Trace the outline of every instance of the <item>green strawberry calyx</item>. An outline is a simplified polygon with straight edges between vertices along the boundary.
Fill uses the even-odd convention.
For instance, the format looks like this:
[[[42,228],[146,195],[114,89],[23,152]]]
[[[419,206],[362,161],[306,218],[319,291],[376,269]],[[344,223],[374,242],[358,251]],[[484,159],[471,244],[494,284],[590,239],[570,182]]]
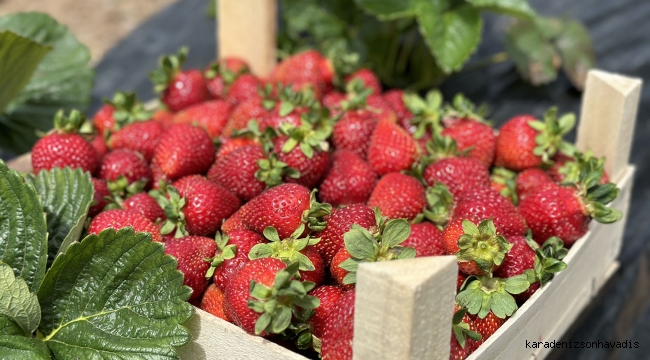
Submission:
[[[115,124],[111,130],[114,131],[118,130],[122,127],[137,121],[142,121],[152,119],[152,113],[144,109],[144,104],[137,99],[135,93],[131,92],[116,92],[111,100],[104,99],[104,102],[114,108],[113,117]]]
[[[319,107],[320,104],[315,97],[314,91],[311,87],[307,87],[296,90],[291,86],[283,86],[282,84],[278,84],[278,92],[279,106],[278,113],[282,118],[294,112],[298,108],[312,108]]]
[[[446,103],[442,110],[443,122],[448,128],[456,119],[468,119],[487,124],[490,124],[485,119],[488,109],[486,104],[482,104],[478,107],[462,94],[458,93],[454,97],[451,103]]]
[[[181,47],[176,55],[160,56],[158,63],[160,67],[150,73],[150,78],[154,84],[154,90],[158,93],[164,92],[180,70],[187,57],[188,51],[188,47]]]
[[[259,168],[254,174],[257,179],[265,183],[268,188],[276,186],[283,183],[283,179],[286,177],[296,179],[300,178],[300,171],[294,168],[290,167],[284,162],[280,161],[275,153],[269,152],[265,152],[266,158],[257,160],[257,163]]]
[[[66,117],[64,110],[62,109],[55,114],[54,119],[54,126],[57,132],[62,133],[79,133],[81,128],[84,124],[86,120],[85,116],[77,110],[71,110],[69,114]]]
[[[491,310],[498,317],[502,319],[512,315],[518,308],[513,295],[519,294],[527,290],[532,282],[535,282],[535,276],[532,270],[528,270],[522,274],[504,279],[486,276],[477,277],[473,276],[468,279],[464,289],[457,294],[456,301],[461,307],[466,308],[470,314],[478,315],[483,320]]]
[[[563,241],[558,237],[552,237],[546,240],[541,247],[533,240],[529,234],[526,238],[527,243],[535,252],[534,272],[535,280],[540,282],[540,286],[543,286],[552,280],[556,273],[558,273],[567,268],[567,264],[561,260],[567,255],[568,251],[564,246]]]
[[[121,205],[124,199],[136,194],[143,192],[148,182],[148,179],[139,180],[129,183],[128,179],[124,175],[120,175],[116,180],[111,181],[107,181],[107,186],[113,198]]]
[[[428,133],[433,135],[441,132],[443,127],[441,122],[443,113],[442,104],[443,106],[443,98],[440,90],[430,90],[423,99],[415,93],[404,93],[403,98],[404,104],[413,115],[411,122],[412,125],[417,126],[413,136],[416,139],[421,139]]]
[[[316,127],[303,116],[301,119],[301,125],[297,126],[287,123],[282,123],[280,126],[280,132],[288,137],[281,149],[282,153],[289,153],[298,146],[302,152],[307,158],[311,159],[316,152],[327,152],[329,149],[329,144],[327,140],[330,136],[332,132],[332,126],[322,126]]]
[[[149,193],[158,203],[163,210],[167,219],[165,221],[160,229],[161,234],[165,235],[169,234],[176,229],[175,236],[177,238],[189,235],[189,234],[186,228],[186,221],[184,213],[182,211],[186,203],[185,197],[181,197],[178,191],[173,186],[163,183],[162,182],[160,190],[153,190]]]
[[[502,264],[505,258],[506,253],[513,247],[502,235],[497,235],[495,226],[492,219],[488,219],[480,222],[478,226],[468,220],[462,220],[462,227],[464,234],[459,237],[458,242],[459,250],[456,254],[459,262],[475,262],[484,273],[491,278],[494,267]]]
[[[227,260],[232,259],[236,256],[237,252],[237,246],[233,244],[228,244],[229,240],[229,236],[218,231],[215,236],[215,242],[217,246],[218,250],[216,256],[212,258],[207,258],[203,260],[210,262],[211,266],[206,273],[206,278],[211,278],[214,274],[215,270],[220,266]]]
[[[503,167],[494,167],[491,172],[491,176],[490,176],[492,183],[499,185],[501,188],[499,191],[500,194],[511,201],[514,205],[518,204],[519,199],[518,195],[516,191],[516,179],[517,173],[514,172]]]
[[[454,198],[447,186],[439,182],[435,182],[433,186],[427,187],[425,195],[427,202],[427,207],[424,208],[423,213],[419,214],[412,223],[416,223],[425,218],[435,224],[439,229],[443,229],[451,219],[452,212],[454,204]]]
[[[340,106],[341,110],[345,111],[365,109],[367,108],[367,98],[372,94],[373,90],[365,85],[361,79],[356,78],[349,82],[345,85],[346,99],[341,102]]]
[[[428,165],[434,162],[445,158],[462,157],[467,156],[473,149],[473,145],[460,151],[457,146],[456,140],[449,136],[438,134],[433,134],[432,138],[425,143],[426,154],[421,161],[424,165]]]
[[[320,306],[320,300],[316,297],[307,294],[316,286],[313,282],[301,282],[294,279],[299,269],[299,263],[293,263],[283,270],[276,273],[273,285],[269,287],[251,280],[250,291],[250,297],[248,301],[248,307],[256,312],[261,314],[255,324],[255,333],[260,334],[264,332],[268,334],[283,334],[286,330],[296,329],[304,320],[304,316],[293,316],[305,310],[312,310]]]
[[[302,217],[301,221],[312,231],[318,232],[324,230],[327,224],[324,218],[325,216],[330,214],[332,209],[331,205],[327,203],[321,203],[316,200],[316,188],[310,194],[310,208],[306,210],[302,213]]]
[[[264,151],[269,152],[273,150],[273,144],[272,139],[278,136],[278,134],[273,128],[267,127],[263,133],[260,129],[258,120],[252,119],[248,121],[246,128],[233,130],[231,138],[247,138],[255,140],[260,143],[263,147]]]
[[[535,120],[527,122],[529,126],[538,132],[535,138],[536,146],[533,151],[533,154],[541,157],[544,164],[551,164],[551,159],[558,151],[571,156],[575,151],[575,146],[562,138],[575,127],[575,115],[571,113],[565,114],[557,119],[557,107],[552,107],[543,115],[543,121]]]
[[[263,232],[264,236],[270,241],[269,243],[257,244],[253,247],[249,253],[249,259],[269,258],[270,257],[279,259],[287,264],[298,263],[300,270],[307,271],[314,271],[315,267],[311,260],[301,252],[309,246],[313,245],[319,242],[320,238],[301,237],[305,230],[305,225],[301,224],[287,239],[280,239],[278,232],[274,227],[270,226],[265,228]]]
[[[408,238],[411,232],[411,228],[409,222],[404,219],[396,219],[386,220],[381,214],[378,208],[375,208],[375,217],[378,225],[368,230],[356,224],[352,225],[349,231],[344,234],[344,242],[346,250],[350,253],[350,257],[338,265],[349,273],[343,279],[343,284],[352,284],[356,283],[356,275],[359,263],[366,262],[388,261],[399,259],[413,258],[417,255],[414,248],[399,245]]]
[[[467,312],[467,308],[461,308],[455,312],[452,321],[452,331],[460,346],[464,349],[466,345],[467,337],[475,341],[479,341],[482,339],[481,335],[476,332],[471,330],[469,325],[462,321],[463,318]]]

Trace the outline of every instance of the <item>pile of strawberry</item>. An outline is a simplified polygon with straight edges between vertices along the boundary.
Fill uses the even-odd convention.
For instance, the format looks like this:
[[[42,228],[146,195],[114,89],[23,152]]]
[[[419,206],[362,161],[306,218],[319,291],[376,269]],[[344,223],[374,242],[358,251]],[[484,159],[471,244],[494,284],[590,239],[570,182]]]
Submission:
[[[118,93],[93,116],[91,134],[80,132],[85,120],[79,112],[56,115],[56,130],[41,139],[32,150],[34,172],[55,167],[79,167],[93,174],[96,200],[89,213],[88,233],[127,226],[148,233],[178,260],[178,267],[192,291],[191,303],[250,332],[277,341],[285,346],[319,351],[323,359],[351,359],[356,273],[359,263],[427,256],[456,255],[459,263],[457,305],[452,326],[451,355],[455,360],[466,357],[501,326],[523,302],[567,265],[561,261],[570,246],[586,233],[591,218],[606,223],[618,220],[622,214],[606,206],[619,193],[603,171],[603,160],[578,152],[562,138],[575,124],[573,115],[558,116],[553,108],[539,120],[526,114],[509,119],[497,133],[484,118],[483,113],[460,95],[447,104],[436,90],[423,97],[398,90],[383,91],[374,73],[363,68],[347,76],[336,74],[330,61],[316,51],[306,51],[281,61],[267,80],[254,76],[241,59],[222,59],[205,70],[180,70],[187,53],[183,50],[176,56],[163,57],[152,77],[161,96],[161,106],[151,113],[131,94]]]

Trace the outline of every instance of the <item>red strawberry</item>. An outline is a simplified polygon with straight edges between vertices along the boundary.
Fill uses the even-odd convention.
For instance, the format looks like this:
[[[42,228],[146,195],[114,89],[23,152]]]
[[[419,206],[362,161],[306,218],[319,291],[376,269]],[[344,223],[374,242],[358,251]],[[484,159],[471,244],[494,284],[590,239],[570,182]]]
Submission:
[[[376,94],[372,94],[367,97],[365,107],[361,108],[361,111],[365,111],[370,112],[375,119],[379,122],[382,121],[387,121],[393,123],[397,123],[398,118],[395,112],[390,104],[380,95]]]
[[[239,271],[242,266],[249,261],[249,251],[256,245],[266,243],[266,240],[260,235],[254,232],[246,230],[232,230],[227,236],[221,235],[221,239],[217,235],[217,241],[222,240],[224,245],[220,247],[224,248],[229,245],[234,245],[235,249],[235,256],[227,259],[225,258],[216,262],[212,262],[215,267],[213,278],[214,282],[219,289],[225,290],[230,278]],[[225,251],[222,249],[217,252],[217,258]]]
[[[354,204],[347,206],[334,209],[331,214],[325,217],[327,224],[324,230],[313,235],[321,240],[314,245],[324,259],[326,266],[331,263],[334,256],[344,245],[343,235],[350,230],[351,224],[356,224],[364,228],[369,229],[377,224],[372,209],[364,204]]]
[[[420,158],[420,153],[419,148],[414,139],[400,127],[397,124],[386,121],[381,121],[377,125],[371,137],[368,152],[368,161],[372,167],[379,175],[383,175],[392,172],[410,169],[411,165]]]
[[[95,150],[97,154],[97,157],[99,163],[103,157],[109,150],[105,140],[102,136],[98,135],[93,135],[92,138],[88,139],[88,140]]]
[[[334,125],[332,136],[332,141],[337,150],[349,150],[358,154],[361,158],[366,159],[370,145],[370,139],[377,125],[376,121],[369,112],[351,110],[343,113],[343,117]]]
[[[470,119],[460,119],[455,121],[452,125],[444,129],[441,134],[444,136],[449,136],[455,140],[460,151],[469,150],[468,155],[481,161],[485,167],[490,167],[494,161],[496,145],[496,136],[492,127],[481,122]]]
[[[139,121],[125,126],[111,135],[110,140],[110,145],[112,149],[124,148],[136,151],[142,154],[147,162],[151,161],[154,154],[154,150],[159,138],[162,134],[164,132],[162,124],[153,120],[148,121]]]
[[[413,115],[407,107],[404,102],[404,91],[399,89],[392,89],[387,91],[382,95],[385,101],[388,102],[395,112],[397,116],[399,124],[409,133],[415,132],[415,128],[410,122],[413,117]]]
[[[336,253],[332,259],[330,266],[330,272],[332,276],[336,281],[339,286],[346,290],[354,289],[354,284],[345,284],[344,279],[348,274],[349,272],[341,267],[340,266],[343,262],[351,258],[351,256],[345,247],[341,247]]]
[[[115,119],[113,118],[113,114],[115,111],[115,107],[110,104],[103,104],[95,114],[92,119],[94,127],[101,137],[107,130],[111,130],[115,124]]]
[[[456,205],[453,211],[452,218],[461,218],[471,220],[476,222],[488,219],[493,219],[497,232],[503,236],[524,235],[527,230],[527,225],[525,219],[515,206],[507,199],[491,188],[488,187],[471,189],[464,192],[461,197],[456,199]]]
[[[207,131],[211,138],[216,138],[221,135],[221,133],[227,122],[231,111],[231,105],[227,102],[223,100],[211,100],[190,106],[175,114],[173,120],[174,124],[187,123],[196,125]]]
[[[247,63],[242,59],[231,57],[220,59],[209,66],[208,67],[205,72],[206,84],[211,95],[217,99],[225,99],[228,89],[233,83],[237,79],[242,75],[250,71]]]
[[[113,182],[117,180],[121,177],[125,177],[128,183],[141,182],[145,184],[151,181],[153,178],[152,172],[143,156],[139,153],[128,149],[116,149],[107,153],[102,160],[99,170],[99,177],[108,182]]]
[[[421,222],[423,223],[411,224],[411,232],[409,236],[401,245],[407,247],[413,247],[416,251],[417,257],[444,255],[446,254],[443,244],[443,233],[434,224],[427,222]]]
[[[224,234],[228,234],[229,235],[233,232],[237,230],[250,230],[250,226],[246,225],[241,217],[241,208],[238,210],[227,219],[223,222],[221,230]]]
[[[432,186],[437,182],[444,183],[454,197],[458,197],[468,189],[485,188],[490,188],[490,174],[487,168],[481,162],[476,159],[467,157],[452,157],[439,160],[426,167],[424,174],[424,178],[428,185]]]
[[[388,218],[403,218],[411,220],[421,213],[427,204],[425,196],[425,189],[423,185],[413,177],[400,173],[395,172],[384,175],[379,181],[375,187],[368,201],[368,206],[372,208],[377,207],[381,210],[382,214]]]
[[[130,226],[137,232],[147,232],[151,234],[153,241],[158,242],[162,242],[162,237],[158,229],[155,224],[141,214],[129,212],[125,210],[117,209],[109,210],[99,213],[90,223],[88,229],[88,234],[98,234],[103,230],[109,228],[118,230],[124,227]]]
[[[162,134],[155,149],[152,163],[155,176],[155,168],[158,167],[163,175],[170,180],[174,180],[187,175],[206,173],[214,161],[215,155],[215,149],[209,134],[203,129],[187,124],[178,124],[170,127]]]
[[[226,321],[230,322],[223,310],[224,296],[223,292],[214,284],[210,284],[207,288],[204,293],[199,307],[203,310]]]
[[[482,337],[481,343],[486,341],[490,337],[504,324],[507,318],[502,319],[498,317],[491,311],[483,318],[478,317],[480,316],[474,315],[468,315],[473,322],[476,330]]]
[[[101,212],[108,203],[104,198],[111,195],[109,190],[104,180],[97,179],[93,177],[91,179],[93,183],[94,191],[93,199],[93,203],[88,212],[88,217],[91,218],[95,216]]]
[[[524,170],[518,174],[515,180],[517,194],[520,200],[522,200],[527,197],[529,193],[535,189],[540,187],[545,184],[554,182],[553,180],[547,173],[542,170],[538,168],[530,168],[525,170]]]
[[[177,190],[180,196],[185,198],[185,204],[182,208],[186,228],[188,233],[192,235],[211,236],[220,229],[222,222],[234,213],[239,208],[241,204],[238,198],[226,189],[202,176],[198,175],[192,175],[177,180],[173,185]]]
[[[276,106],[274,109],[268,112],[260,119],[259,126],[261,132],[263,132],[267,129],[270,128],[274,130],[279,130],[282,124],[286,123],[293,126],[301,126],[301,113],[295,110],[288,114],[280,114],[280,107]]]
[[[215,241],[210,238],[199,236],[186,236],[179,238],[170,240],[165,243],[165,253],[175,257],[178,261],[178,270],[182,272],[184,276],[184,285],[189,286],[193,290],[189,300],[190,301],[200,298],[209,282],[205,275],[211,264],[204,259],[214,257],[217,249]]]
[[[264,86],[264,82],[257,77],[251,74],[243,74],[236,79],[230,86],[227,94],[225,98],[228,102],[234,105],[238,104],[249,98],[259,96],[258,91]]]
[[[466,279],[467,279],[467,275],[466,275],[460,271],[459,271],[457,275],[457,293],[459,292]]]
[[[328,109],[333,116],[339,116],[342,110],[341,107],[342,103],[346,100],[346,94],[336,91],[332,91],[325,94],[322,99],[322,105]]]
[[[279,161],[283,162],[289,167],[295,169],[299,172],[298,178],[293,174],[285,175],[282,179],[286,182],[294,182],[302,185],[308,188],[314,188],[320,181],[327,170],[329,156],[327,139],[329,136],[330,132],[327,128],[319,129],[313,129],[309,123],[305,122],[299,127],[292,126],[288,124],[282,128],[283,133],[288,135],[273,139],[273,145]]]
[[[352,348],[354,329],[355,291],[347,291],[339,300],[332,309],[325,322],[325,326],[321,340],[322,341],[321,354],[323,360],[352,360]]]
[[[259,142],[257,139],[245,137],[239,137],[235,138],[228,138],[224,139],[216,154],[216,160],[220,159],[237,149],[245,146],[259,144]]]
[[[337,286],[321,286],[314,289],[310,294],[320,300],[320,306],[315,309],[313,314],[309,321],[311,324],[313,334],[318,338],[321,338],[325,329],[327,319],[338,301],[345,293],[343,289]]]
[[[136,212],[142,214],[148,219],[155,223],[159,220],[164,220],[166,219],[164,211],[153,197],[146,193],[137,193],[124,200],[122,205],[123,209],[132,212]]]
[[[494,276],[502,278],[507,278],[518,275],[523,274],[526,270],[534,268],[535,258],[535,251],[528,245],[524,236],[508,236],[508,241],[513,245],[506,255],[502,265],[494,272]]]
[[[32,164],[35,175],[42,170],[49,170],[56,167],[62,168],[66,167],[77,168],[93,173],[98,165],[98,158],[97,153],[93,146],[80,135],[77,132],[85,120],[84,116],[74,109],[67,118],[62,111],[57,112],[54,121],[56,131],[45,136],[37,141],[32,150]]]
[[[467,358],[482,342],[482,340],[474,340],[480,338],[480,335],[477,331],[476,325],[464,308],[462,311],[457,303],[454,309],[454,313],[452,329],[451,341],[450,360],[462,360]],[[458,341],[463,341],[463,346],[462,344]]]
[[[315,201],[313,194],[311,196],[309,189],[297,184],[280,184],[263,192],[242,207],[241,214],[245,224],[258,233],[262,233],[265,228],[269,226],[275,227],[281,238],[288,238],[304,221],[308,221],[312,230],[322,230],[324,224],[315,218],[328,214],[331,208],[328,204],[320,204]]]
[[[372,89],[373,93],[379,95],[382,93],[382,87],[380,82],[376,74],[369,69],[365,68],[362,68],[349,75],[345,79],[345,84],[349,83],[356,79],[361,80],[364,86],[368,88]]]
[[[274,107],[264,107],[269,105],[259,96],[248,98],[239,103],[232,111],[224,129],[222,135],[229,138],[235,130],[241,130],[246,129],[250,120],[257,120],[258,122]],[[272,106],[276,106],[273,103]]]
[[[349,150],[337,150],[332,157],[332,164],[329,171],[325,176],[319,188],[322,201],[329,203],[334,207],[341,205],[360,203],[365,203],[370,196],[377,180],[377,175],[371,167],[357,154]]]
[[[127,93],[118,92],[114,96],[112,101],[104,100],[105,104],[98,111],[93,118],[93,124],[99,135],[103,136],[116,131],[122,127],[133,122],[147,120],[151,118],[151,114],[144,110],[144,105],[139,101],[134,93]]]
[[[277,84],[292,85],[293,89],[297,90],[309,87],[313,89],[317,98],[321,98],[331,85],[333,74],[331,67],[328,63],[328,60],[315,50],[308,50],[303,52],[293,55],[280,62],[273,71],[270,77],[272,83]]]
[[[262,193],[266,187],[265,183],[257,178],[256,174],[260,169],[258,161],[265,159],[264,151],[260,145],[251,145],[236,149],[227,155],[217,160],[208,171],[207,178],[213,181],[229,190],[236,195],[243,201],[247,201]]]
[[[314,267],[314,270],[299,270],[301,281],[308,281],[313,282],[316,286],[320,286],[323,282],[325,277],[325,264],[323,259],[318,251],[313,246],[309,246],[300,252],[304,255],[310,260]]]
[[[162,93],[160,98],[172,112],[177,112],[192,105],[206,101],[210,99],[211,95],[207,87],[206,81],[201,71],[196,69],[184,70],[180,70],[187,56],[187,48],[181,48],[177,55],[165,56],[161,57],[159,61],[159,68],[151,73],[150,77],[154,83],[156,92]]]
[[[154,112],[152,116],[152,120],[157,122],[161,124],[164,130],[171,126],[173,123],[173,119],[174,113],[173,113],[166,109],[159,109]]]

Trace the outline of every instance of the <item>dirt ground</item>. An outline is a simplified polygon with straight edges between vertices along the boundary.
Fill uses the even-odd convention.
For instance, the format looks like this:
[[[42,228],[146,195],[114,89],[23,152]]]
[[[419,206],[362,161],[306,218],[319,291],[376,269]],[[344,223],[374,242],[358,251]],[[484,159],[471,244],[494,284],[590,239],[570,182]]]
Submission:
[[[37,11],[47,13],[61,23],[69,27],[79,40],[90,48],[92,55],[92,63],[99,61],[104,53],[143,21],[176,0],[0,0],[0,16],[11,13],[27,11]]]

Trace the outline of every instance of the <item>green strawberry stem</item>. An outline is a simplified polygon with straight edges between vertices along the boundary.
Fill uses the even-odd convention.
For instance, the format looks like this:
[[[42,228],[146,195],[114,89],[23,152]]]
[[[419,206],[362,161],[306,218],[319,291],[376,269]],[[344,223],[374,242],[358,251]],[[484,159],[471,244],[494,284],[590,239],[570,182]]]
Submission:
[[[491,178],[492,182],[499,184],[504,187],[499,191],[501,195],[510,200],[515,205],[517,205],[519,200],[516,190],[516,179],[517,173],[514,172],[503,167],[494,167],[491,172]]]
[[[415,94],[409,93],[404,94],[403,99],[405,105],[414,116],[410,123],[416,126],[416,130],[412,136],[416,139],[420,139],[428,133],[433,135],[438,134],[442,131],[442,126],[441,122],[443,111],[442,112],[443,97],[439,90],[430,90],[424,99]]]
[[[300,171],[294,168],[290,167],[284,162],[280,161],[275,153],[268,153],[267,151],[265,159],[261,159],[257,161],[259,169],[255,173],[255,177],[266,184],[268,188],[282,184],[285,176],[295,179],[300,178]]]
[[[347,95],[346,99],[341,102],[341,110],[346,111],[361,109],[366,108],[367,104],[367,99],[372,93],[372,89],[365,86],[361,79],[355,79],[346,84],[345,91]]]
[[[526,236],[526,240],[528,244],[535,252],[534,274],[535,280],[540,282],[540,286],[543,286],[552,280],[556,273],[558,273],[565,269],[568,265],[561,260],[567,255],[568,251],[564,246],[563,241],[557,237],[552,237],[546,240],[541,248],[530,236]],[[536,281],[531,281],[532,283]]]
[[[513,314],[518,308],[515,300],[512,294],[519,294],[525,291],[529,288],[532,275],[529,269],[526,273],[505,279],[485,276],[479,277],[467,283],[465,289],[458,293],[456,297],[456,302],[462,307],[467,308],[468,313],[477,315],[481,318],[485,318],[491,310],[498,317],[503,319]]]
[[[114,129],[116,130],[128,124],[138,121],[142,121],[151,119],[152,113],[144,109],[144,104],[137,99],[135,93],[131,92],[118,92],[114,94],[112,101],[104,100],[105,103],[110,105],[114,108],[113,117],[116,123]]]
[[[472,331],[467,323],[461,321],[467,312],[467,308],[460,308],[454,315],[452,319],[452,331],[457,340],[461,347],[465,349],[467,337],[475,341],[479,341],[482,339],[481,335],[476,332]]]
[[[315,267],[311,260],[305,255],[300,252],[308,246],[313,245],[319,242],[319,238],[301,237],[305,230],[305,225],[301,224],[288,239],[280,239],[279,235],[276,229],[270,226],[265,228],[263,232],[265,237],[271,242],[255,245],[249,253],[249,259],[268,258],[270,257],[279,259],[287,264],[295,263],[299,264],[299,269],[305,271],[314,271]]]
[[[282,123],[280,127],[280,132],[289,137],[281,149],[282,153],[287,153],[291,151],[298,145],[304,155],[311,159],[314,155],[316,151],[321,152],[325,152],[329,150],[329,144],[327,141],[331,134],[333,127],[327,123],[322,123],[317,127],[312,123],[303,115],[301,118],[301,126],[297,126],[287,123]]]
[[[165,235],[169,234],[176,229],[175,236],[177,238],[189,235],[189,233],[186,228],[186,223],[185,216],[182,210],[186,203],[185,197],[181,197],[177,190],[173,186],[162,183],[160,191],[156,190],[152,190],[149,194],[155,199],[163,210],[167,219],[160,229],[161,234]]]
[[[536,120],[528,122],[528,125],[539,133],[535,139],[537,145],[533,151],[534,154],[542,157],[542,162],[547,165],[551,164],[551,158],[559,151],[567,155],[572,155],[575,151],[575,147],[571,143],[564,141],[563,137],[572,130],[575,124],[575,115],[571,113],[564,115],[557,119],[557,107],[552,107],[544,114],[543,121]]]
[[[229,239],[228,235],[217,232],[215,236],[215,243],[217,244],[218,250],[217,255],[212,258],[206,258],[205,261],[210,262],[211,266],[206,273],[206,278],[211,278],[214,274],[215,270],[225,262],[225,260],[233,259],[237,253],[237,249],[236,245],[232,244],[228,244]]]
[[[422,217],[427,219],[433,223],[442,230],[451,219],[452,212],[454,204],[454,197],[449,191],[446,185],[438,182],[435,182],[433,186],[427,188],[426,191],[427,206],[423,211],[422,216],[418,215],[415,220],[420,220]]]
[[[331,205],[327,203],[319,203],[316,199],[315,195],[317,191],[315,188],[310,194],[310,208],[304,211],[302,215],[302,223],[306,224],[309,229],[316,232],[324,230],[327,224],[327,223],[324,219],[325,216],[330,214],[332,209]]]
[[[56,112],[53,122],[55,129],[60,133],[79,133],[80,129],[86,120],[85,116],[77,110],[71,110],[68,116],[66,116],[64,110],[62,109]]]
[[[188,51],[188,47],[181,47],[176,55],[161,56],[158,62],[159,68],[150,73],[150,77],[154,85],[154,90],[159,93],[160,93],[166,90],[169,84],[180,70],[187,57]]]
[[[491,277],[495,265],[501,265],[507,252],[513,247],[502,235],[497,235],[495,226],[492,219],[480,221],[478,226],[467,220],[462,220],[462,226],[464,233],[458,240],[458,245],[460,249],[456,254],[459,262],[475,262],[479,267],[489,277]]]
[[[461,93],[459,93],[454,96],[452,103],[445,104],[442,113],[443,121],[459,119],[469,119],[484,123],[488,123],[485,119],[488,110],[486,104],[483,104],[478,107],[474,104]]]

